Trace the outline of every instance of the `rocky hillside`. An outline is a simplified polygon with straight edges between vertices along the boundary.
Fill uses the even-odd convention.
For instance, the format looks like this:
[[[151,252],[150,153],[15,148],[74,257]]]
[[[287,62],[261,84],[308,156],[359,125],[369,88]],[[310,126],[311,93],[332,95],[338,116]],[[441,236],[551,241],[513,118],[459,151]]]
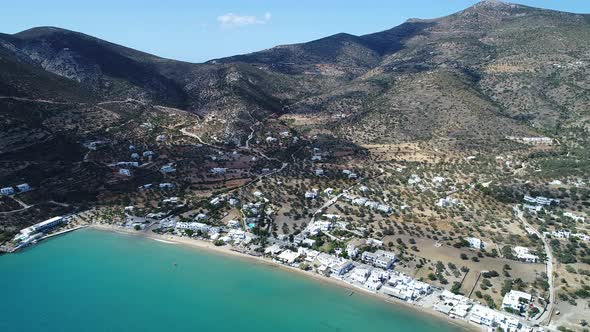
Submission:
[[[250,125],[272,114],[311,115],[318,117],[313,125],[301,129],[325,131],[357,143],[385,143],[416,140],[492,142],[505,136],[555,130],[563,126],[588,125],[588,64],[590,57],[590,16],[558,12],[488,0],[450,16],[427,20],[413,19],[389,30],[361,36],[342,33],[306,43],[280,46],[259,52],[193,64],[160,58],[79,33],[51,27],[35,28],[12,35],[0,34],[0,95],[75,101],[102,101],[132,99],[151,104],[170,106],[190,111],[204,118],[203,131],[232,143],[243,144]]]

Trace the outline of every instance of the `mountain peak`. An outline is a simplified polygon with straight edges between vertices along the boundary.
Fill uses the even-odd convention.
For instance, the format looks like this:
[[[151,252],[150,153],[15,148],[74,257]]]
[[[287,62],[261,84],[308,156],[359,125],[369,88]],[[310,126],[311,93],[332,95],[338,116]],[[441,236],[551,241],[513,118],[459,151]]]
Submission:
[[[73,31],[57,27],[51,26],[38,26],[40,27],[35,27],[16,33],[15,36],[23,38],[34,38],[49,35],[55,33],[73,33]]]
[[[506,3],[502,1],[498,0],[483,0],[481,1],[474,6],[499,6],[506,5]]]
[[[467,11],[472,10],[482,10],[480,9],[487,10],[499,10],[512,9],[522,7],[519,5],[515,4],[498,0],[483,0],[470,7],[466,9]]]

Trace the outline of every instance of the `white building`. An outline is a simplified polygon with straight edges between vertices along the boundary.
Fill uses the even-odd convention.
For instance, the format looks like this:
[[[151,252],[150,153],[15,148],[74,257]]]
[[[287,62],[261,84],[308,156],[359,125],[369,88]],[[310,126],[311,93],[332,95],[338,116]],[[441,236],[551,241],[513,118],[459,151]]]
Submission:
[[[277,256],[277,259],[283,263],[292,264],[301,256],[298,252],[294,252],[290,250],[285,250]]]
[[[203,213],[200,213],[195,216],[195,220],[199,221],[203,220],[207,220],[208,218],[208,216],[207,215]]]
[[[483,305],[475,304],[470,313],[470,318],[469,316],[470,321],[475,323],[479,325],[492,326],[494,325],[496,316],[496,312],[490,308],[482,306]]]
[[[383,246],[383,242],[382,241],[371,238],[369,238],[366,240],[366,244],[372,247],[379,247]]]
[[[558,199],[548,198],[540,196],[534,197],[526,195],[525,195],[523,199],[526,202],[533,204],[535,204],[547,206],[551,205],[552,203],[559,204],[560,200]]]
[[[357,247],[353,244],[351,244],[349,243],[346,248],[346,251],[349,258],[354,258],[358,255],[359,251]]]
[[[5,195],[11,195],[15,193],[14,189],[15,188],[11,187],[0,188],[0,194]]]
[[[530,254],[530,250],[525,247],[517,246],[513,248],[513,250],[515,254],[518,259],[524,262],[533,263],[535,263],[539,261],[539,257],[536,255]]]
[[[264,252],[265,254],[276,255],[283,251],[282,250],[281,246],[278,244],[273,244],[273,245],[268,247],[264,249]]]
[[[442,207],[451,207],[455,206],[459,204],[459,200],[449,197],[445,197],[447,198],[439,199],[439,200],[436,204],[437,206]]]
[[[585,222],[585,217],[576,215],[574,213],[570,212],[565,212],[563,215],[566,217],[573,219],[574,221],[583,222],[581,223]]]
[[[433,176],[432,182],[436,184],[441,184],[447,180],[444,177],[436,176],[434,178]]]
[[[590,236],[586,234],[580,233],[575,233],[571,236],[587,242],[590,241]]]
[[[367,200],[364,205],[366,207],[368,207],[372,209],[377,209],[377,208],[379,205],[379,203],[375,201],[369,200]]]
[[[317,191],[309,191],[305,193],[305,198],[308,199],[315,199],[317,196]]]
[[[240,222],[237,220],[229,220],[227,224],[228,227],[235,228],[239,228],[240,226]]]
[[[216,167],[210,170],[211,173],[217,175],[222,175],[226,173],[227,169],[228,168],[224,168]]]
[[[417,175],[416,174],[412,174],[408,181],[408,184],[413,185],[421,182],[421,178]]]
[[[179,202],[179,198],[177,197],[172,197],[165,199],[161,202],[168,204],[175,204]]]
[[[213,206],[217,206],[225,201],[226,200],[222,197],[216,197],[210,200],[210,204]]]
[[[524,204],[523,203],[523,208],[527,210],[532,213],[537,213],[542,210],[543,207],[538,205]]]
[[[120,170],[119,168],[119,174],[126,176],[128,176],[128,177],[132,175],[131,170],[125,168],[121,168]]]
[[[163,173],[171,173],[176,171],[176,169],[171,165],[173,164],[168,164],[161,167],[160,170]]]
[[[207,233],[211,230],[211,226],[208,225],[203,223],[197,222],[177,222],[175,228],[185,230],[200,231],[203,233]]]
[[[510,308],[515,311],[521,312],[527,308],[528,304],[530,304],[532,299],[532,295],[527,293],[515,290],[512,290],[506,294],[503,299],[502,306],[504,308]]]
[[[368,199],[364,197],[358,197],[360,198],[353,199],[352,203],[356,205],[362,206],[366,203]]]
[[[382,250],[378,250],[374,253],[366,251],[361,255],[362,262],[368,263],[380,268],[386,269],[390,269],[392,267],[396,257],[394,253],[387,251]]]
[[[483,243],[480,239],[472,237],[470,237],[466,239],[469,243],[470,247],[476,249],[482,249],[483,247]]]
[[[333,274],[338,275],[342,275],[344,274],[354,267],[353,263],[352,261],[341,258],[339,258],[329,266],[330,268],[330,272]]]
[[[61,216],[56,216],[40,223],[38,223],[27,228],[21,230],[20,233],[26,236],[47,230],[51,229],[52,228],[65,222],[65,218]]]
[[[555,238],[566,239],[568,239],[572,236],[571,231],[567,230],[568,229],[564,229],[562,230],[554,231],[550,233],[551,236]]]
[[[17,189],[21,192],[26,192],[32,189],[31,188],[28,183],[25,183],[17,185]]]
[[[126,161],[120,161],[122,162],[118,162],[110,166],[123,167],[139,167],[139,163],[138,162],[130,161],[132,162]]]
[[[377,207],[377,210],[386,213],[390,213],[392,212],[392,208],[388,205],[383,204],[379,204]]]
[[[307,238],[302,241],[301,240],[301,244],[306,246],[311,247],[315,244],[316,240]]]
[[[336,214],[323,214],[323,218],[324,217],[329,220],[336,220],[340,218],[340,215]]]

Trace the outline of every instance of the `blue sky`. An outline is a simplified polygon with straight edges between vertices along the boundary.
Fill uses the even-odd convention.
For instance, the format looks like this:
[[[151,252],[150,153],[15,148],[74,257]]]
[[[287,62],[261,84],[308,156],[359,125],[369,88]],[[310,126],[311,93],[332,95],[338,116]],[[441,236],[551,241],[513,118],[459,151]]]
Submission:
[[[117,43],[161,56],[185,61],[198,62],[220,57],[251,52],[278,45],[308,41],[341,32],[345,32],[359,35],[384,30],[397,25],[409,18],[431,18],[443,16],[458,11],[479,1],[475,0],[301,0],[294,1],[282,0],[217,0],[213,1],[191,0],[116,0],[87,1],[72,0],[20,0],[2,4],[2,13],[0,23],[0,32],[13,33],[37,26],[56,26],[82,32]],[[512,2],[533,6],[580,13],[590,13],[590,0],[516,0]]]

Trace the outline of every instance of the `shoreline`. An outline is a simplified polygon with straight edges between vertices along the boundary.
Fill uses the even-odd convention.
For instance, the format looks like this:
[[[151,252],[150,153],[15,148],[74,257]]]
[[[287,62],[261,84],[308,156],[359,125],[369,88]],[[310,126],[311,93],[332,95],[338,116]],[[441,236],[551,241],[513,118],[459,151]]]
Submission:
[[[219,247],[210,242],[202,240],[186,238],[173,235],[164,235],[142,231],[138,231],[127,229],[112,225],[98,224],[89,224],[87,229],[91,229],[128,235],[143,237],[150,239],[163,244],[182,245],[194,249],[203,249],[212,253],[224,255],[231,257],[249,260],[272,268],[276,268],[290,272],[294,272],[300,275],[329,285],[338,287],[361,293],[364,296],[379,300],[394,306],[401,306],[405,309],[418,314],[426,314],[432,318],[443,321],[448,324],[458,327],[465,331],[483,331],[482,327],[474,325],[461,319],[453,319],[448,316],[438,312],[433,309],[414,305],[406,302],[374,293],[368,290],[363,289],[334,278],[326,277],[310,271],[306,271],[289,266],[284,265],[267,258],[254,256],[232,250],[226,246]]]

